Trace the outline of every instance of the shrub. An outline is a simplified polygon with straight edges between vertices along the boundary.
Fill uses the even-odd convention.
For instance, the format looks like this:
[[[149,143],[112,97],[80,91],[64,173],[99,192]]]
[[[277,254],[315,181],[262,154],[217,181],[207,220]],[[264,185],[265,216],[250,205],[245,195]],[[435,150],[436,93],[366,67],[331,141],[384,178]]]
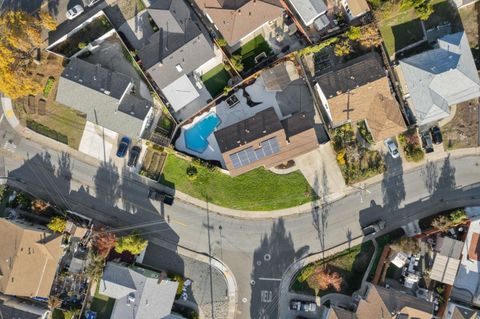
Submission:
[[[177,286],[176,296],[178,296],[182,293],[184,285],[185,280],[181,275],[177,274],[172,274],[174,275],[170,275],[172,280],[178,282],[178,288]]]
[[[314,273],[315,269],[315,264],[310,264],[302,269],[299,276],[298,277],[298,281],[300,282],[304,282]]]
[[[317,53],[321,51],[325,48],[338,42],[339,40],[339,38],[335,37],[328,39],[316,45],[315,45],[308,47],[305,48],[299,51],[299,55],[302,56],[304,55]]]
[[[342,166],[346,164],[345,159],[346,149],[342,149],[337,152],[337,161],[340,166]]]
[[[373,137],[371,133],[368,129],[365,121],[361,121],[357,123],[357,127],[361,136],[364,138],[367,143],[372,144],[373,144]]]
[[[56,232],[63,233],[66,227],[66,225],[67,221],[64,218],[56,216],[57,217],[53,217],[49,223],[47,225],[48,228],[54,232]]]
[[[240,55],[233,55],[231,58],[232,65],[233,65],[235,69],[239,72],[242,72],[244,68],[243,62],[242,60],[242,56]]]
[[[228,96],[231,91],[232,91],[232,87],[228,86],[225,86],[223,90],[223,94],[224,96]]]
[[[423,160],[424,156],[424,153],[421,147],[418,135],[415,129],[410,129],[403,133],[398,136],[398,140],[405,154],[405,156],[408,161],[412,161],[417,162]]]
[[[22,208],[26,208],[24,209],[30,208],[31,203],[31,199],[29,195],[23,192],[19,192],[15,198],[16,203]]]
[[[224,47],[227,46],[227,41],[223,38],[219,38],[218,37],[217,42],[220,47]]]
[[[51,77],[49,77],[43,91],[43,96],[47,98],[49,95],[49,94],[53,87],[55,82],[55,78]]]
[[[78,44],[78,48],[80,49],[84,49],[87,45],[86,43],[82,41],[83,42],[79,42]]]
[[[195,166],[191,165],[187,167],[186,172],[187,175],[190,180],[195,180],[197,176],[198,172],[197,168]]]
[[[40,134],[48,137],[65,144],[68,144],[68,137],[65,135],[53,130],[46,126],[32,120],[27,120],[26,124],[28,128]]]

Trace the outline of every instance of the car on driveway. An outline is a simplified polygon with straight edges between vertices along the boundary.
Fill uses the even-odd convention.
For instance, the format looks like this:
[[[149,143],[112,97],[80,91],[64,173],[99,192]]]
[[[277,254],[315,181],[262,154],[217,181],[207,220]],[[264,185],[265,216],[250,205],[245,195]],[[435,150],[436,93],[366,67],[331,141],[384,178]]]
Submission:
[[[123,158],[127,153],[129,146],[131,142],[130,138],[123,136],[118,146],[116,154],[118,157]]]
[[[130,151],[129,159],[127,165],[130,167],[135,167],[137,164],[138,159],[141,152],[141,147],[139,146],[133,146]]]
[[[76,5],[70,9],[66,12],[66,17],[68,20],[72,20],[74,19],[84,12],[84,10],[82,6],[80,5]]]
[[[430,153],[434,151],[431,137],[429,131],[424,131],[419,135],[421,135],[422,145],[426,153]]]
[[[432,136],[433,143],[436,144],[441,144],[443,141],[442,135],[440,130],[438,126],[433,126],[430,131]]]
[[[364,236],[373,235],[374,235],[381,230],[383,230],[384,229],[386,224],[384,220],[378,220],[374,222],[373,222],[366,226],[362,228],[362,229]]]
[[[398,158],[400,155],[398,148],[394,141],[390,138],[389,138],[384,141],[385,146],[386,146],[388,151],[392,157],[393,158]]]
[[[312,312],[316,311],[317,306],[315,302],[304,301],[296,300],[291,300],[290,303],[290,308],[291,310],[307,312]]]
[[[151,188],[149,190],[148,197],[151,199],[155,200],[160,201],[168,205],[172,205],[174,200],[174,197],[164,192]]]

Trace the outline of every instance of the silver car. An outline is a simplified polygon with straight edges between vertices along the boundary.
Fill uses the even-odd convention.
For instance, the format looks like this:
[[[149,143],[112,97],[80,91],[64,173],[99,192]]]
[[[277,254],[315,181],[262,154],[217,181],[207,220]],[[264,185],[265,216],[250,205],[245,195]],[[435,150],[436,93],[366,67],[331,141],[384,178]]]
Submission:
[[[84,12],[84,10],[82,6],[80,5],[75,5],[74,7],[68,10],[66,14],[66,18],[69,20],[73,20],[74,19]]]
[[[390,138],[389,138],[384,141],[388,151],[392,157],[393,158],[398,158],[400,155],[398,148],[394,141]]]

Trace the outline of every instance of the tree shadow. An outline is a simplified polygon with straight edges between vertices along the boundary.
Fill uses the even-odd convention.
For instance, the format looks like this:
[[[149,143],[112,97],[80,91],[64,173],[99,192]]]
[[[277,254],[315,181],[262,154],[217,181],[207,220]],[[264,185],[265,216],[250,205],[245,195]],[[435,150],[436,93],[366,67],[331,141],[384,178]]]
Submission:
[[[434,190],[434,196],[441,196],[441,194],[455,189],[456,187],[456,183],[455,172],[456,170],[454,166],[452,166],[450,159],[450,153],[444,160],[443,165],[440,171],[440,174],[438,180],[435,185]]]
[[[318,174],[315,177],[311,194],[311,208],[312,222],[313,226],[317,233],[317,237],[320,243],[321,250],[324,251],[325,249],[326,233],[326,229],[328,226],[328,217],[330,209],[330,205],[326,199],[326,197],[330,192],[328,184],[328,178],[325,170],[325,166],[323,166],[321,178],[321,181],[318,180]],[[314,193],[316,189],[317,193]]]
[[[427,161],[427,162],[421,173],[422,174],[425,186],[430,194],[433,194],[435,191],[438,176],[437,167],[435,163],[430,161]]]
[[[279,296],[279,289],[280,281],[285,271],[290,264],[308,252],[309,247],[307,246],[295,251],[293,241],[290,233],[287,233],[284,220],[281,218],[277,221],[273,222],[270,234],[264,234],[261,240],[260,246],[254,251],[253,260],[253,270],[251,274],[251,289],[250,318],[278,318],[277,312]]]
[[[397,210],[404,199],[406,195],[404,182],[403,179],[403,168],[401,156],[395,159],[387,152],[384,156],[384,159],[386,167],[383,177],[381,185],[383,197],[383,208],[393,212]]]
[[[9,10],[20,10],[25,11],[28,13],[33,13],[37,12],[40,8],[43,2],[43,0],[5,0],[1,6],[0,8],[2,13],[3,12]]]

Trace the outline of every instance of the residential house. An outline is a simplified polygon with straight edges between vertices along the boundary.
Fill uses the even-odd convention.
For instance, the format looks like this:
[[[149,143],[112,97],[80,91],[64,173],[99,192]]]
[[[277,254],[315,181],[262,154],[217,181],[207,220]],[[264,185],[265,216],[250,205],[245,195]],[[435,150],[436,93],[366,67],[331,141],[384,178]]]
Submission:
[[[115,71],[111,71],[98,65],[94,65],[78,58],[72,58],[60,77],[56,98],[56,102],[60,103],[86,114],[87,121],[115,132],[135,138],[141,137],[148,123],[153,116],[152,103],[146,99],[130,94],[133,87],[133,79],[126,75]]]
[[[255,31],[260,30],[265,24],[282,16],[284,10],[281,4],[281,0],[194,0],[197,5],[203,12],[207,18],[219,31],[230,47],[232,47],[239,43],[247,40],[255,34]]]
[[[380,141],[400,133],[406,129],[405,122],[400,110],[399,105],[392,94],[389,79],[378,54],[373,52],[345,62],[336,62],[334,61],[323,69],[318,71],[315,80],[315,90],[321,101],[326,121],[330,122],[331,127],[336,127],[348,123],[356,123],[364,120],[375,141]]]
[[[461,255],[464,243],[460,241],[447,237],[440,237],[437,242],[437,247],[438,251],[435,253],[434,262],[431,272],[430,278],[439,282],[450,285],[453,285],[459,267]]]
[[[408,102],[415,114],[418,125],[427,125],[450,116],[450,106],[479,97],[480,93],[480,81],[470,47],[465,32],[453,33],[438,39],[437,43],[438,47],[399,61],[401,69],[406,85]]]
[[[457,7],[457,9],[471,5],[479,1],[477,0],[454,0],[450,1]]]
[[[355,312],[352,312],[333,306],[325,310],[323,314],[323,319],[370,319],[374,318],[393,319],[406,319],[410,318],[421,319],[432,319],[435,304],[397,290],[373,285],[369,283],[365,296],[359,302]]]
[[[331,23],[326,15],[327,9],[326,3],[322,0],[289,0],[289,2],[296,13],[300,18],[304,26],[309,27],[314,26],[316,30],[320,31],[327,27]]]
[[[176,113],[189,104],[199,99],[195,109],[189,112],[190,114],[179,117],[183,119],[194,113],[206,104],[211,97],[198,76],[220,63],[215,55],[213,44],[207,37],[198,19],[192,10],[183,0],[158,0],[152,2],[151,6],[147,9],[150,16],[158,29],[148,40],[142,49],[138,53],[143,67],[148,73],[166,98]]]
[[[368,4],[366,0],[342,0],[341,3],[345,13],[349,21],[353,21],[354,20],[362,17],[370,11],[369,5]]]
[[[19,220],[14,220],[0,219],[0,292],[9,295],[31,298],[48,298],[52,286],[59,262],[63,254],[62,241],[61,236],[52,233],[46,228],[42,226],[29,223]]]
[[[318,147],[318,143],[315,131],[311,122],[304,113],[297,113],[281,121],[279,119],[274,109],[270,107],[248,118],[214,132],[215,137],[217,141],[226,167],[232,176],[236,176],[258,167],[262,166],[271,167],[284,163],[293,158],[311,151]]]
[[[112,262],[108,262],[104,271],[103,276],[99,283],[99,293],[115,299],[115,303],[112,311],[111,318],[134,319],[150,319],[164,318],[170,315],[178,286],[178,282],[168,280],[167,278],[156,272],[135,266],[128,267]]]
[[[46,306],[41,304],[37,302],[31,302],[11,296],[0,294],[0,314],[2,319],[45,319],[49,318],[49,312]]]
[[[460,305],[455,303],[451,301],[449,301],[447,307],[447,308],[443,317],[445,319],[476,319],[480,318],[480,312],[477,310],[475,310],[464,305]]]
[[[462,251],[462,255],[459,268],[454,283],[451,295],[451,299],[459,301],[464,304],[468,304],[476,306],[480,306],[480,273],[479,275],[480,267],[480,219],[476,218],[471,221]]]

